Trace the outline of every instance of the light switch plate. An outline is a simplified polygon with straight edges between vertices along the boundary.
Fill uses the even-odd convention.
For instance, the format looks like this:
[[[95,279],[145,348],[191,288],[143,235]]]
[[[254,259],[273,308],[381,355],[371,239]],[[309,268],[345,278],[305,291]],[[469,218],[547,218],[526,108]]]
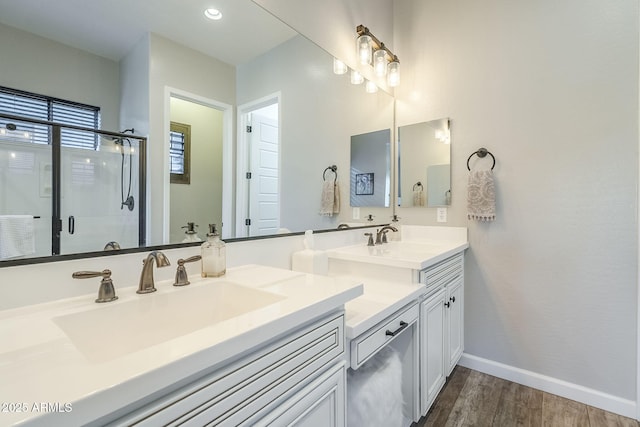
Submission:
[[[437,222],[447,222],[447,208],[437,208]]]
[[[352,208],[352,218],[355,220],[359,220],[360,218],[360,209],[359,207],[356,207]]]

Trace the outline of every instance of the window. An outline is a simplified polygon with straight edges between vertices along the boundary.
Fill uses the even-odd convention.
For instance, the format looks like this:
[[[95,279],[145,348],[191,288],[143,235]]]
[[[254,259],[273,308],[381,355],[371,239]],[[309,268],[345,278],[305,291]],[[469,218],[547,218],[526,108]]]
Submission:
[[[100,129],[100,108],[23,91],[8,88],[0,86],[0,113],[9,114],[93,129]],[[63,128],[61,134],[61,145],[67,147],[80,148],[96,150],[99,148],[99,138],[96,133]],[[19,141],[43,144],[51,144],[50,126],[24,123],[18,125],[15,132]],[[5,128],[10,121],[6,119],[0,119],[0,127]]]
[[[186,124],[171,122],[170,125],[169,151],[170,159],[170,182],[178,184],[190,184],[190,142],[191,126]]]

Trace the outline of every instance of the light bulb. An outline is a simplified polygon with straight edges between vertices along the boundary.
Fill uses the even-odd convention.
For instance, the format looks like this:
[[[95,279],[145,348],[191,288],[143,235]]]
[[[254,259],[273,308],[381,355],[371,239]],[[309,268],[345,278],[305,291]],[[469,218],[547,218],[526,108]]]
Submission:
[[[220,20],[222,17],[222,13],[218,10],[214,8],[209,8],[204,11],[204,15],[209,19],[214,20]]]
[[[366,35],[362,35],[357,38],[357,53],[360,63],[365,64],[370,64],[372,60],[372,40],[370,36]]]
[[[373,57],[373,63],[374,69],[376,76],[380,77],[384,77],[387,72],[387,66],[386,53],[383,49],[379,49],[374,52]]]
[[[335,74],[340,75],[344,74],[346,73],[348,69],[345,63],[340,60],[334,57],[333,62],[333,70]]]
[[[363,83],[364,79],[362,75],[357,71],[356,70],[352,70],[351,73],[351,77],[350,79],[352,84],[359,84]]]
[[[377,86],[374,82],[370,81],[367,81],[365,87],[366,92],[369,93],[375,93],[378,91],[378,87]]]
[[[400,81],[400,65],[398,61],[394,59],[395,60],[388,64],[387,77],[387,82],[390,87],[395,87],[399,85]]]

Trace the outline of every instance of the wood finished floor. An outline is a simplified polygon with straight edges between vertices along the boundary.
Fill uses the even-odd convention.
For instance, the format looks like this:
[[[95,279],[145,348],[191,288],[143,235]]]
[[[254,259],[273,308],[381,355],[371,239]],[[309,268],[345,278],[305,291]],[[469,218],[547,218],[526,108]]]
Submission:
[[[637,421],[614,414],[564,398],[465,368],[457,366],[426,416],[411,427],[486,426],[498,427],[533,426],[557,427],[640,427]]]

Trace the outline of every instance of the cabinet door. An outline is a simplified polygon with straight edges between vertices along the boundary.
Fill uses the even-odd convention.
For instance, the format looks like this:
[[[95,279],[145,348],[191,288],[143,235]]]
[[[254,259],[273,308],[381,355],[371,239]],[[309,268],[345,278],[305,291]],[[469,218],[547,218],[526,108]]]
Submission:
[[[346,403],[346,388],[345,363],[341,363],[301,390],[275,410],[256,423],[254,427],[279,426],[316,427],[346,427],[346,414],[345,409]]]
[[[447,300],[444,305],[447,306],[447,325],[448,333],[447,356],[447,376],[449,375],[459,360],[462,354],[464,345],[463,344],[464,337],[463,333],[464,315],[464,290],[462,278],[458,278],[454,282],[447,286]]]
[[[445,305],[446,290],[442,289],[421,304],[421,381],[421,413],[425,415],[430,406],[444,384],[446,379],[445,366],[445,341],[446,337],[445,332]]]

